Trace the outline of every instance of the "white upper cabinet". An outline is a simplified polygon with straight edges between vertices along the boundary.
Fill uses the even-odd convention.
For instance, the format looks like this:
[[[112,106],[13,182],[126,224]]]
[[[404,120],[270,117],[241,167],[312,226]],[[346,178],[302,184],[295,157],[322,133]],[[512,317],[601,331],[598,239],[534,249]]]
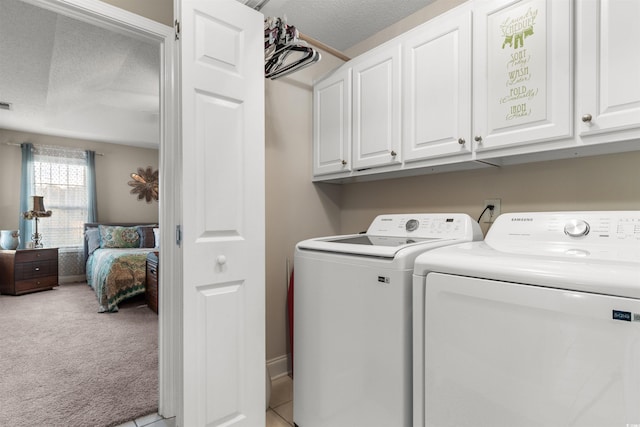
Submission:
[[[355,170],[400,163],[401,126],[400,69],[400,57],[401,49],[399,43],[385,45],[360,56],[351,63],[353,78],[353,166]]]
[[[350,172],[351,165],[351,68],[344,67],[339,69],[328,77],[314,85],[314,95],[313,166],[313,172],[314,176],[345,172]]]
[[[640,77],[640,0],[476,0],[467,2],[352,60],[314,86],[314,175],[319,180],[377,179],[453,170],[637,150],[640,136]]]
[[[513,150],[507,154],[521,154],[538,150],[534,143],[570,138],[573,132],[572,101],[573,73],[572,4],[571,0],[495,0],[475,2],[473,32],[473,130],[478,158],[485,158],[506,153],[496,151],[529,145],[521,150]]]
[[[640,45],[640,0],[593,0],[578,2],[578,46],[579,52],[578,92],[579,102],[576,109],[576,117],[579,122],[579,133],[584,136],[600,134],[605,132],[640,128]]]
[[[471,12],[468,7],[435,19],[407,34],[403,41],[403,157],[406,162],[452,156],[456,156],[456,161],[470,159],[472,154],[471,129]]]

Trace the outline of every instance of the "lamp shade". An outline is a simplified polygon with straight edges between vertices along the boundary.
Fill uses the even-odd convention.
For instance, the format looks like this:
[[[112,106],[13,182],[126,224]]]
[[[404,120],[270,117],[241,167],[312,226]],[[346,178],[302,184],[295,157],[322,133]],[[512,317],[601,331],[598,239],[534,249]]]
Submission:
[[[44,206],[43,200],[44,196],[32,196],[32,202],[33,202],[31,210],[37,212],[45,212],[46,210]]]

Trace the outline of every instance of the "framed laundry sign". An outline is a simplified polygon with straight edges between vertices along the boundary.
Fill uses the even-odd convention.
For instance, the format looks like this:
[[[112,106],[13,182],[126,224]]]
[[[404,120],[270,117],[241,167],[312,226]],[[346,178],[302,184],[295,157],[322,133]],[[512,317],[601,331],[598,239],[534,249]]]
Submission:
[[[508,8],[489,17],[489,30],[490,28],[488,49],[490,53],[488,66],[489,82],[489,92],[494,98],[489,100],[493,107],[490,111],[490,125],[493,129],[512,125],[539,121],[546,117],[546,45],[547,37],[546,14],[546,5],[544,0],[522,2],[519,6]]]

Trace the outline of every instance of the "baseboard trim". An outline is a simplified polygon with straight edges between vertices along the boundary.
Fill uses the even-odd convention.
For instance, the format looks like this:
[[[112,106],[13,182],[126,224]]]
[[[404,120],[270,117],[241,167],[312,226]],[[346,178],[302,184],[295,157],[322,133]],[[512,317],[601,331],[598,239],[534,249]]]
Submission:
[[[290,354],[286,354],[281,356],[268,360],[266,364],[271,378],[273,380],[290,374],[291,370],[290,365]]]
[[[72,275],[70,276],[59,276],[58,280],[59,284],[82,282],[86,281],[86,275]]]

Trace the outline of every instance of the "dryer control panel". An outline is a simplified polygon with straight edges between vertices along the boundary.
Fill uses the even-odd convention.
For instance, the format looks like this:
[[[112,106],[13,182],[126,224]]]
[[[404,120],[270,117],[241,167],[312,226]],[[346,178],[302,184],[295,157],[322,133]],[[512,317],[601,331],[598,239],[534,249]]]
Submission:
[[[640,259],[640,211],[580,211],[578,212],[543,212],[502,214],[495,222],[487,234],[485,241],[493,246],[514,248],[521,247],[517,252],[551,252],[577,256],[595,256],[603,259],[636,260]]]

